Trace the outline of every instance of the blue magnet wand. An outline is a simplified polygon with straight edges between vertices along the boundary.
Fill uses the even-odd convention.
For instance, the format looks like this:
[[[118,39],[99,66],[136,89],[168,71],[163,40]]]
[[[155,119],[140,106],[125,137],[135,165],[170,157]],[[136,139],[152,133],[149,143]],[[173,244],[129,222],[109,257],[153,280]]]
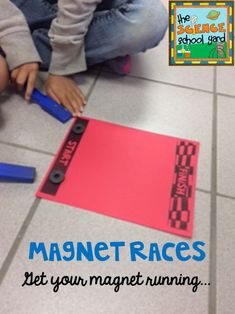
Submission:
[[[10,182],[29,183],[33,183],[35,179],[36,171],[37,170],[33,167],[24,166],[6,163],[0,163],[0,182]]]
[[[41,93],[39,90],[35,89],[34,89],[32,94],[31,96],[31,100],[39,105],[40,107],[51,115],[58,120],[63,123],[65,123],[72,118],[72,114],[68,111],[61,105],[59,104],[49,97]]]

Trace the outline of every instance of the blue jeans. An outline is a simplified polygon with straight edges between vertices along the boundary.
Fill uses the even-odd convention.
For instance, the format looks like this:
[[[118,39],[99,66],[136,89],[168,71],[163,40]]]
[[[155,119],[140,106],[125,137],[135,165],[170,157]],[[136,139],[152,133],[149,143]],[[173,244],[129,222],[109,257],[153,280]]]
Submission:
[[[163,38],[167,28],[168,22],[167,11],[160,0],[103,0],[96,10],[85,39],[85,48],[87,65],[94,65],[119,56],[131,55],[155,47]],[[22,12],[25,16],[31,31],[34,42],[41,57],[43,62],[41,66],[41,70],[48,70],[51,58],[51,48],[48,36],[48,32],[51,22],[57,15],[57,0],[11,0]]]

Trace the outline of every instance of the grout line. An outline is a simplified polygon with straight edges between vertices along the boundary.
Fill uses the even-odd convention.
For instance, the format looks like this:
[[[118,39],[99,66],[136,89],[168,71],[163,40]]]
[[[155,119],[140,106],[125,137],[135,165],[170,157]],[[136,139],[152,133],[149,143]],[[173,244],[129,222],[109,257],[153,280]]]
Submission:
[[[209,94],[213,94],[214,92],[212,91],[192,87],[168,82],[163,81],[159,80],[152,79],[145,77],[138,76],[129,74],[127,77],[134,78],[141,80],[157,83],[170,86],[182,88],[192,90]],[[235,95],[232,95],[224,93],[218,92],[220,93],[216,92],[214,93],[219,96],[222,96],[231,98],[235,98]],[[102,71],[103,73],[107,73],[118,76],[122,77],[122,75],[119,75],[111,71],[104,69]]]
[[[233,196],[229,196],[224,194],[218,193],[217,192],[217,196],[220,197],[231,200],[235,200],[235,197]]]
[[[8,146],[17,148],[27,150],[32,152],[44,154],[45,155],[53,156],[55,155],[51,152],[44,151],[39,149],[30,148],[30,147],[14,143],[7,142],[0,140],[0,144],[2,144]]]
[[[234,99],[235,97],[235,95],[231,95],[223,93],[217,93],[218,96],[220,96],[232,98]]]
[[[100,70],[97,74],[91,85],[91,86],[88,91],[86,96],[89,101],[89,99],[94,89],[99,78],[101,73],[101,68]]]
[[[39,205],[41,200],[36,198],[33,203],[21,227],[4,261],[0,270],[0,285],[1,285],[9,268],[18,249],[22,240],[35,213]]]
[[[128,75],[129,77],[134,78],[141,80],[153,82],[158,83],[164,85],[176,87],[180,88],[187,89],[199,92],[203,92],[209,94],[213,94],[213,91],[206,90],[198,88],[190,87],[191,86],[186,86],[179,84],[172,83],[168,82],[165,82],[160,80],[156,80],[152,79],[144,78],[137,76],[132,75]]]
[[[203,90],[205,89],[196,88],[188,86],[186,86],[178,84],[167,82],[159,80],[156,80],[148,78],[132,75],[128,74],[130,75],[125,76],[128,77],[144,81],[152,82],[157,83],[164,85],[170,86],[177,87],[185,89],[187,89],[199,92],[203,92],[209,94],[213,94],[213,91]],[[102,70],[103,73],[107,73],[118,76],[119,77],[124,77],[121,75],[119,75],[115,73],[104,69],[105,70]]]
[[[206,190],[198,188],[196,188],[196,191],[201,192],[207,194],[211,194],[211,191]]]
[[[212,148],[211,171],[211,202],[210,225],[210,259],[209,280],[210,284],[209,295],[209,314],[216,314],[217,312],[216,295],[217,297],[217,272],[216,274],[217,268],[217,209],[217,110],[218,112],[217,103],[216,85],[217,83],[217,70],[214,66],[214,70],[213,91],[214,89],[213,98],[213,109],[212,132]]]
[[[214,91],[204,90],[205,89],[196,88],[179,84],[172,83],[170,82],[166,82],[164,81],[151,79],[139,76],[132,75],[128,75],[128,77],[136,78],[142,80],[144,80],[161,84],[165,85],[169,85],[175,87],[183,88],[200,92],[203,92],[209,94],[214,94]],[[219,96],[222,96],[231,98],[235,98],[235,95],[228,94],[215,91],[215,94]],[[104,71],[104,72],[111,73],[113,72]]]

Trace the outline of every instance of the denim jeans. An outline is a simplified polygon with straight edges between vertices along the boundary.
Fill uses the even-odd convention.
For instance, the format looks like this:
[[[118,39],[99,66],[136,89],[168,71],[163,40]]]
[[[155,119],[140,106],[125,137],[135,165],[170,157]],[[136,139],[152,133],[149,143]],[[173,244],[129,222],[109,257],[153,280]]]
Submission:
[[[88,31],[85,38],[85,48],[87,65],[93,65],[120,56],[131,55],[155,47],[163,38],[167,28],[168,20],[167,12],[160,0],[104,0],[98,5]],[[51,48],[48,36],[48,32],[52,20],[57,16],[57,0],[11,0],[24,14],[30,28],[35,45],[42,59],[41,70],[48,70],[51,58]]]

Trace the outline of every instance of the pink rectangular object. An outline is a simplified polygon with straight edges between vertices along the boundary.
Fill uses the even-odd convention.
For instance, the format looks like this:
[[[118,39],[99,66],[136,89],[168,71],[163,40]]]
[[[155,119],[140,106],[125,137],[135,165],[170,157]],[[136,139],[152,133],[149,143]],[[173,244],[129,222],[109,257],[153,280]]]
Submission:
[[[187,237],[192,237],[196,177],[199,146],[198,142],[161,135],[87,118],[76,118],[73,123],[36,194],[37,197],[84,209],[148,227]]]

